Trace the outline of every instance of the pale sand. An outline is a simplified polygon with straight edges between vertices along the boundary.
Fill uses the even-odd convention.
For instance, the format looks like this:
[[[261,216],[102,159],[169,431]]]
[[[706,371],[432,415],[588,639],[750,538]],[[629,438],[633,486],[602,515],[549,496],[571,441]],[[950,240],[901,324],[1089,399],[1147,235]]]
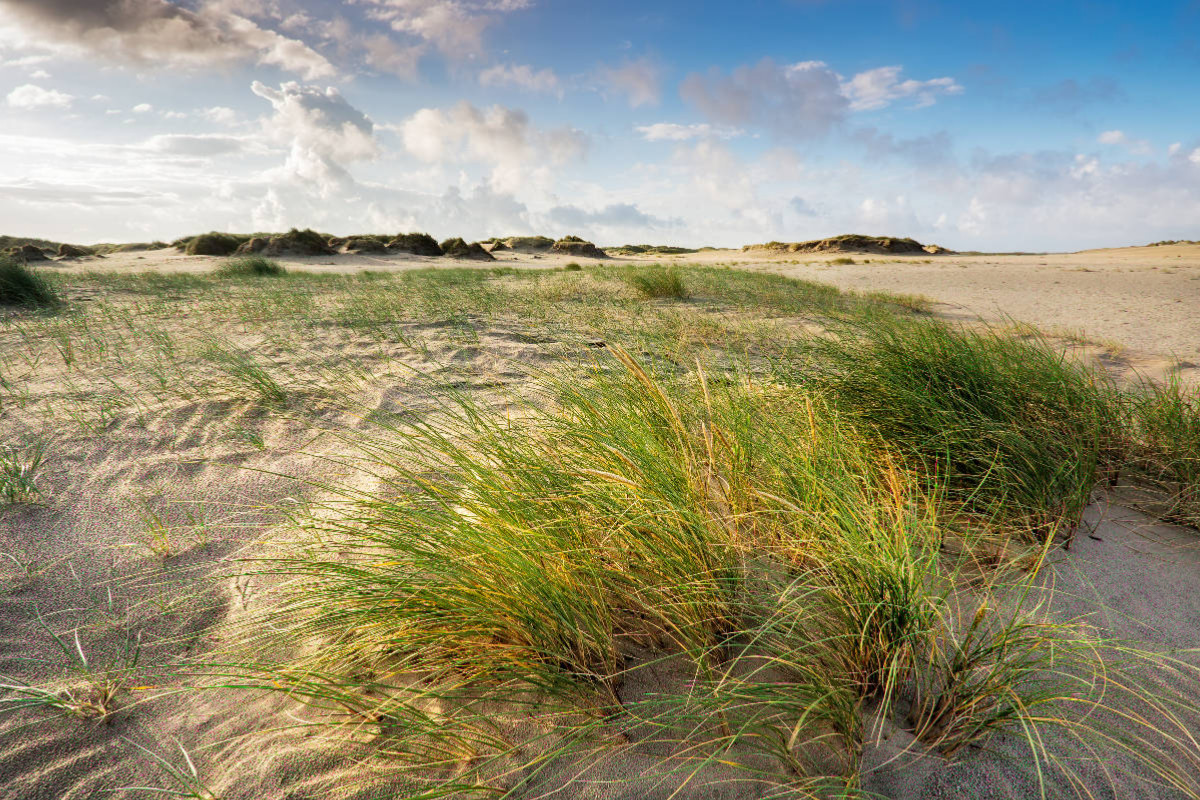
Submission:
[[[370,748],[350,749],[293,727],[306,713],[280,696],[257,699],[229,690],[169,693],[194,681],[180,665],[219,652],[221,623],[238,619],[255,597],[255,588],[222,576],[238,571],[233,559],[263,552],[263,543],[280,533],[281,517],[270,508],[319,494],[305,479],[352,481],[371,489],[371,479],[331,465],[321,457],[345,455],[347,445],[335,436],[314,437],[312,426],[265,413],[249,402],[203,400],[144,409],[141,420],[119,419],[99,435],[58,434],[42,481],[51,502],[0,515],[0,550],[40,570],[32,581],[7,561],[1,568],[11,587],[0,596],[0,672],[33,682],[58,677],[65,660],[37,616],[56,631],[80,628],[80,645],[94,664],[113,663],[120,655],[123,630],[143,630],[140,674],[156,676],[133,695],[150,699],[129,706],[106,724],[54,719],[33,711],[0,719],[0,798],[19,800],[141,796],[102,793],[126,785],[166,786],[161,771],[127,742],[134,740],[182,766],[175,739],[194,757],[200,774],[219,797],[261,800],[378,796],[388,780],[366,786],[375,762],[358,763]],[[732,263],[827,281],[848,288],[925,294],[949,305],[949,311],[997,320],[1005,315],[1047,327],[1078,329],[1126,348],[1120,355],[1142,365],[1168,365],[1172,356],[1200,362],[1200,323],[1191,312],[1200,290],[1200,247],[1139,249],[1058,256],[931,257],[929,261],[869,255],[870,265],[825,266],[826,258],[807,257],[808,265],[726,250],[652,261]],[[1055,613],[1067,618],[1089,613],[1102,629],[1174,649],[1200,645],[1200,558],[1195,531],[1160,526],[1123,507],[1096,505],[1098,541],[1081,536],[1072,552],[1055,556]],[[570,798],[735,798],[771,795],[771,787],[747,782],[738,771],[714,763],[690,778],[690,768],[664,769],[660,751],[632,739],[584,764],[569,765],[540,775],[525,795]],[[952,768],[936,758],[895,757],[906,744],[900,731],[887,734],[868,754],[867,788],[898,798],[1035,797],[1028,755],[1014,740],[998,740],[995,753],[968,754]],[[532,342],[502,330],[489,330],[471,347],[435,330],[426,367],[444,384],[481,393],[499,384],[518,389],[523,379],[511,364],[552,364],[553,344]],[[408,269],[429,266],[557,266],[581,258],[504,256],[495,265],[416,258],[341,257],[285,261],[312,270]],[[216,260],[157,252],[51,265],[50,270],[208,270]],[[428,387],[392,377],[364,387],[356,400],[365,411],[427,410]],[[136,505],[158,507],[181,531],[197,528],[184,551],[165,562],[131,543],[144,540],[146,522]],[[1110,771],[1082,769],[1097,797],[1181,797],[1146,785],[1138,769],[1117,760]],[[362,414],[332,409],[317,414],[319,426],[352,435],[372,429]],[[346,334],[329,346],[368,364],[381,346],[377,340]],[[262,447],[229,436],[238,424],[260,430]],[[212,531],[204,534],[186,518],[189,509],[202,509]],[[48,382],[36,391],[66,393],[68,388]],[[1048,797],[1068,796],[1061,784],[1050,784]],[[1119,325],[1123,315],[1137,315],[1133,324]]]

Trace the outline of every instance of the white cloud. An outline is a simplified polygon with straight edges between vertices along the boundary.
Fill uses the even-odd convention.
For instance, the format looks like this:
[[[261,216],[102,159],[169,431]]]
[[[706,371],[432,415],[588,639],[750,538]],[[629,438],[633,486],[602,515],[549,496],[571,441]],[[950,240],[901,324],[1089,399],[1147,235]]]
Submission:
[[[208,121],[224,125],[233,125],[237,120],[237,112],[232,108],[221,106],[215,106],[200,110],[198,113],[201,117]]]
[[[364,37],[362,41],[366,63],[376,69],[411,81],[417,77],[419,61],[426,49],[422,46],[407,46],[399,44],[387,36],[381,34]]]
[[[288,159],[280,173],[282,177],[312,185],[325,195],[353,183],[344,166],[348,163],[376,158],[380,152],[374,136],[374,124],[366,115],[348,103],[337,89],[306,86],[293,82],[284,83],[276,90],[255,80],[251,88],[254,93],[270,102],[276,114],[264,123],[264,134],[276,142],[290,147]]]
[[[636,126],[635,130],[647,141],[666,141],[677,142],[700,138],[714,137],[724,139],[734,138],[743,134],[743,130],[710,125],[706,123],[681,124],[660,122],[644,126]]]
[[[916,98],[916,107],[924,107],[934,104],[938,95],[955,95],[963,92],[963,87],[950,77],[943,77],[922,81],[910,79],[900,80],[902,66],[886,66],[858,73],[841,84],[842,91],[850,101],[850,110],[859,111],[880,109],[899,99]]]
[[[522,10],[531,6],[531,0],[349,0],[353,3],[366,6],[370,17],[388,24],[394,31],[406,34],[430,43],[448,57],[462,59],[479,56],[483,51],[483,33],[494,21],[497,14]]]
[[[465,101],[449,109],[422,108],[399,127],[406,150],[416,158],[429,163],[464,161],[480,162],[492,167],[489,183],[494,192],[514,192],[524,187],[532,180],[544,182],[550,175],[550,168],[581,158],[587,149],[588,139],[581,131],[571,128],[541,130],[532,125],[523,111],[497,105],[481,110]]]
[[[1125,147],[1130,152],[1136,155],[1150,155],[1153,151],[1153,147],[1149,141],[1142,139],[1133,139],[1121,130],[1109,130],[1101,133],[1098,137],[1097,141],[1102,144]]]
[[[34,80],[47,80],[53,77],[50,73],[43,69],[39,69],[30,73],[29,77]]]
[[[247,142],[244,138],[212,134],[188,135],[169,134],[155,136],[146,141],[145,148],[151,151],[168,155],[191,157],[210,157],[238,152],[246,148]]]
[[[142,103],[134,106],[132,109],[133,113],[143,114],[151,112],[153,110],[153,106],[148,103]]]
[[[10,107],[27,109],[53,107],[65,108],[70,106],[74,99],[72,95],[51,89],[46,89],[34,84],[24,84],[12,90],[7,96],[7,102]]]
[[[530,65],[498,64],[480,72],[479,77],[480,85],[486,87],[497,87],[510,86],[533,92],[555,93],[562,97],[561,81],[552,69],[546,68],[535,71]]]
[[[185,112],[170,110],[172,111],[163,112],[163,118],[174,120],[187,119],[189,115]]]
[[[644,106],[658,106],[661,100],[661,92],[662,70],[656,63],[647,58],[634,59],[616,67],[607,66],[599,69],[598,78],[603,88],[625,95],[631,108],[638,108]]]
[[[1188,158],[1190,162],[1200,167],[1200,146],[1191,152]]]

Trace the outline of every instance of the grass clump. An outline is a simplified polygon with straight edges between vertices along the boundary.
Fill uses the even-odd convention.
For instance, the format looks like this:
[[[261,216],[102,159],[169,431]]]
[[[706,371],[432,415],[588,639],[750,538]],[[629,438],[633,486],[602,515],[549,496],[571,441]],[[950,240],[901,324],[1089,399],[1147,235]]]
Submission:
[[[1064,717],[1070,707],[1095,708],[1105,694],[1098,645],[1075,625],[1046,622],[1024,602],[1029,587],[1002,570],[982,582],[963,579],[967,563],[946,553],[958,507],[937,480],[891,456],[856,420],[805,387],[756,382],[741,374],[653,374],[616,346],[615,359],[545,381],[540,394],[493,416],[467,399],[433,418],[395,425],[367,446],[377,473],[393,475],[379,495],[346,490],[333,514],[319,513],[304,523],[316,533],[311,547],[285,554],[262,569],[289,579],[262,630],[281,631],[311,657],[269,672],[272,687],[396,732],[388,743],[418,760],[484,764],[521,748],[506,715],[601,738],[605,729],[638,726],[657,744],[749,764],[747,752],[769,753],[798,783],[857,794],[868,732],[864,708],[911,732],[925,746],[950,756],[1004,731],[1025,736],[1038,764],[1070,764],[1049,754],[1035,727],[1054,726],[1082,738],[1090,723]],[[643,669],[657,676],[652,692],[633,690]]]
[[[666,268],[656,266],[647,269],[634,271],[628,277],[629,283],[644,296],[648,298],[666,298],[685,299],[689,296],[681,272],[674,267]]]
[[[1023,341],[994,332],[963,329],[935,321],[879,317],[866,324],[848,325],[831,337],[814,340],[810,374],[791,377],[819,388],[906,458],[945,479],[952,496],[983,517],[1018,520],[1047,534],[1064,524],[1074,524],[1080,517],[1098,480],[1118,470],[1127,440],[1124,414],[1116,387],[1095,369],[1068,360],[1041,340]]]
[[[1176,377],[1164,384],[1148,383],[1132,394],[1133,424],[1137,443],[1132,464],[1140,477],[1155,485],[1166,500],[1167,506],[1162,516],[1170,521],[1200,528],[1200,389],[1185,386]]]
[[[22,263],[9,257],[0,257],[0,305],[39,307],[53,306],[59,302],[58,294],[46,279]]]
[[[217,268],[216,274],[225,277],[279,276],[287,273],[286,269],[276,261],[262,256],[245,256],[226,261]]]
[[[850,257],[841,257],[833,259],[829,262],[832,265],[852,265],[856,263],[854,259]]]
[[[187,255],[228,256],[233,254],[246,238],[244,237],[216,232],[211,232],[193,237],[187,241],[184,247],[184,251]]]

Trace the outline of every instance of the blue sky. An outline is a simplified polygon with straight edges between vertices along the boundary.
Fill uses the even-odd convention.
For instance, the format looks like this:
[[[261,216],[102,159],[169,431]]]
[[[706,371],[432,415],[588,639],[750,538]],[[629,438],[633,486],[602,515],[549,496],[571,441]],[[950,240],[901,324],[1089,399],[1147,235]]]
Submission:
[[[513,233],[579,234],[607,245],[628,242],[729,245],[857,232],[910,236],[960,249],[1075,249],[1200,236],[1200,2],[875,2],[848,0],[753,0],[741,3],[511,0],[0,0],[0,208],[6,233],[79,241],[163,239],[206,229],[245,231],[309,226],[334,233],[415,230],[474,238]]]

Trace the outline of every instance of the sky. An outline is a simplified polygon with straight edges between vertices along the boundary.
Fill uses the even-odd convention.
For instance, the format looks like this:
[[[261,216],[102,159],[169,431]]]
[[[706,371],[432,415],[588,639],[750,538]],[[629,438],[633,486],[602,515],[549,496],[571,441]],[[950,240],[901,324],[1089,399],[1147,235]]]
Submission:
[[[77,242],[166,240],[206,230],[245,232],[309,227],[334,234],[422,231],[471,239],[514,234],[579,235],[603,245],[630,243],[730,246],[773,240],[797,241],[845,233],[907,236],[961,250],[1068,250],[1200,237],[1200,0],[971,2],[967,0],[669,0],[0,0],[0,228],[3,233]]]

